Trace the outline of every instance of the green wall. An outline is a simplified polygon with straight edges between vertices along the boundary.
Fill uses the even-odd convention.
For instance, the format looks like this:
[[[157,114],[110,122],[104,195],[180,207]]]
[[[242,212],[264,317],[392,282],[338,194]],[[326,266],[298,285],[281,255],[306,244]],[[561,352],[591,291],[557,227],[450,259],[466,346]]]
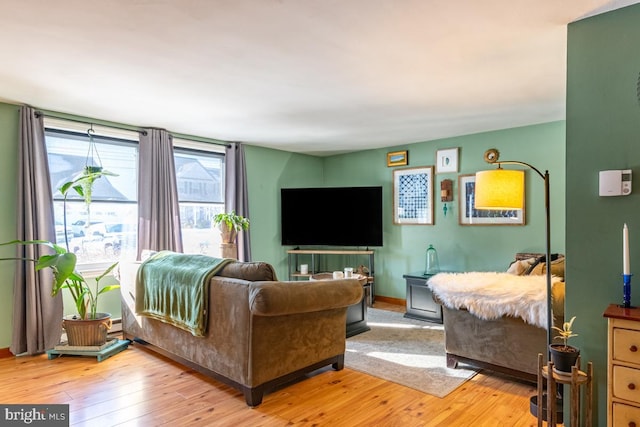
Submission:
[[[281,246],[280,233],[280,189],[287,187],[312,187],[323,186],[323,158],[277,150],[268,149],[246,145],[245,150],[249,199],[249,209],[251,224],[250,232],[252,256],[253,260],[267,261],[273,265],[279,279],[287,280],[288,275],[286,250]]]
[[[502,160],[518,160],[525,161],[543,170],[548,169],[551,176],[552,237],[552,251],[564,253],[564,122],[554,122],[541,125],[530,126],[355,153],[327,158],[325,162],[325,184],[329,186],[352,185],[382,185],[383,189],[384,247],[376,249],[376,294],[405,299],[405,284],[403,274],[424,269],[426,248],[432,243],[437,250],[441,269],[453,271],[505,271],[516,252],[544,252],[544,193],[543,180],[530,170],[526,172],[526,226],[460,226],[458,216],[458,176],[493,167],[483,161],[485,149],[496,148],[500,151]],[[409,167],[434,165],[437,149],[459,147],[459,173],[435,174],[435,200],[434,225],[393,225],[392,169],[386,166],[387,151],[409,150]],[[454,201],[446,204],[449,208],[445,216],[439,196],[440,181],[451,178],[454,182]]]
[[[640,175],[640,106],[638,100],[638,80],[640,68],[640,58],[637,47],[640,43],[640,5],[635,5],[570,24],[568,30],[567,146],[567,186],[566,190],[567,214],[567,298],[566,307],[568,314],[577,316],[574,328],[579,335],[573,344],[581,348],[583,360],[593,361],[596,380],[596,404],[598,425],[606,425],[607,357],[607,322],[601,315],[610,303],[622,303],[622,227],[626,222],[630,229],[631,272],[637,274],[632,282],[632,305],[640,305],[640,291],[637,285],[637,275],[640,270],[640,189],[637,183]],[[624,197],[598,197],[598,171],[608,169],[632,169],[636,183],[632,195]]]
[[[279,229],[279,190],[283,187],[330,186],[383,186],[384,247],[376,249],[376,295],[405,299],[405,284],[402,274],[423,270],[425,251],[429,243],[437,248],[441,268],[453,271],[487,271],[506,270],[516,252],[544,252],[544,195],[543,180],[531,171],[527,171],[526,194],[526,226],[461,226],[458,222],[458,195],[457,176],[492,167],[483,161],[484,150],[497,147],[503,160],[522,160],[551,173],[552,251],[564,253],[564,215],[565,123],[562,121],[380,149],[322,158],[248,146],[246,153],[250,204],[252,258],[273,263],[280,279],[287,279],[286,247],[281,247]],[[409,167],[434,165],[436,149],[459,147],[459,173],[436,174],[436,195],[442,179],[454,179],[454,202],[448,204],[447,216],[442,211],[443,204],[435,197],[435,225],[394,225],[392,218],[392,169],[386,166],[387,151],[409,150]]]
[[[18,172],[17,164],[18,152],[18,132],[19,110],[17,106],[0,103],[0,154],[0,196],[2,200],[0,204],[0,243],[16,239],[15,231],[17,226],[16,203],[11,202],[17,199],[17,183],[16,179]],[[1,262],[0,267],[3,274],[0,280],[0,348],[10,347],[11,341],[11,329],[13,311],[12,307],[13,297],[13,278],[15,271],[14,264],[10,262]],[[15,257],[15,248],[11,246],[0,247],[0,257]]]

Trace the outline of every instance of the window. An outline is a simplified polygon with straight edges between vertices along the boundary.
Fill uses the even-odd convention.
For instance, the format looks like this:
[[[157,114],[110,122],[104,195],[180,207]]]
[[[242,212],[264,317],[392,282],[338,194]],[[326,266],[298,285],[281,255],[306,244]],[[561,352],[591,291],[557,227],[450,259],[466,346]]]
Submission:
[[[213,217],[218,213],[224,212],[224,154],[220,152],[205,151],[184,147],[185,142],[174,138],[174,158],[176,172],[183,244],[183,252],[188,253],[199,253],[217,257],[221,256],[220,245],[221,241],[220,234],[217,228],[212,226]]]
[[[64,247],[68,241],[69,249],[77,255],[79,269],[85,272],[91,270],[101,271],[104,267],[122,258],[135,259],[137,254],[137,223],[138,219],[137,192],[138,158],[138,133],[94,125],[93,142],[96,150],[92,154],[90,150],[90,139],[86,129],[88,125],[50,118],[45,118],[45,136],[54,204],[54,212],[56,227],[56,242]],[[224,211],[224,153],[222,147],[204,143],[196,143],[174,138],[174,154],[182,228],[184,253],[199,253],[220,257],[220,233],[212,224],[213,215]],[[98,179],[93,186],[92,201],[88,209],[82,198],[73,191],[69,191],[66,203],[59,189],[63,184],[74,179],[87,164],[92,165],[98,164],[117,176],[104,176]],[[64,220],[65,208],[67,223],[65,229]]]
[[[96,151],[90,153],[89,134],[56,129],[46,128],[45,134],[54,204],[54,212],[56,228],[56,243],[65,246],[68,242],[68,249],[77,255],[79,268],[91,270],[91,265],[101,265],[113,263],[122,257],[135,258],[137,238],[137,158],[138,148],[137,141],[126,139],[102,136],[92,136]],[[65,183],[75,179],[87,164],[92,165],[101,164],[105,170],[116,174],[116,176],[103,176],[96,181],[93,187],[91,205],[88,207],[80,196],[73,191],[68,192],[66,204],[59,189]],[[64,223],[64,214],[66,208],[66,230]]]

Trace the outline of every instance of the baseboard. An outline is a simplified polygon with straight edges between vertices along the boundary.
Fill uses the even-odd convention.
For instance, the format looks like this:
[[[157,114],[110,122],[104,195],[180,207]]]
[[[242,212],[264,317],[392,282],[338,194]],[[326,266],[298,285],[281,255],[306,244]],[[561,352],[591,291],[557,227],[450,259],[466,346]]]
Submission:
[[[7,358],[15,356],[11,353],[9,348],[8,347],[6,348],[0,348],[0,358]]]
[[[405,299],[395,298],[384,296],[376,295],[375,297],[375,301],[378,301],[387,303],[401,306],[406,307],[406,301]]]

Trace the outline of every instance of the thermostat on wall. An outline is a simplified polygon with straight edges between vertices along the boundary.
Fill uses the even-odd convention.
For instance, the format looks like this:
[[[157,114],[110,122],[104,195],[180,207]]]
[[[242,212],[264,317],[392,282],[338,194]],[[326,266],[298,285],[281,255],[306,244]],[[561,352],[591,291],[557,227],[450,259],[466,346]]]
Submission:
[[[625,196],[631,194],[632,188],[632,170],[608,170],[599,172],[599,196]]]

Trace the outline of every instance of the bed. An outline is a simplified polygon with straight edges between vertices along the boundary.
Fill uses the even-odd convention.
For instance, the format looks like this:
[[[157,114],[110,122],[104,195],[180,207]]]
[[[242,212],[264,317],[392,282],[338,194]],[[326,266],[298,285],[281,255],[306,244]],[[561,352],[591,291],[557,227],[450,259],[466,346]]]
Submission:
[[[546,262],[543,254],[520,253],[505,272],[439,273],[427,281],[436,301],[442,305],[445,334],[445,347],[448,368],[456,368],[459,362],[517,377],[532,382],[537,380],[538,353],[547,354]],[[564,320],[564,256],[554,255],[551,262],[552,284],[552,312],[554,325],[560,326]]]

